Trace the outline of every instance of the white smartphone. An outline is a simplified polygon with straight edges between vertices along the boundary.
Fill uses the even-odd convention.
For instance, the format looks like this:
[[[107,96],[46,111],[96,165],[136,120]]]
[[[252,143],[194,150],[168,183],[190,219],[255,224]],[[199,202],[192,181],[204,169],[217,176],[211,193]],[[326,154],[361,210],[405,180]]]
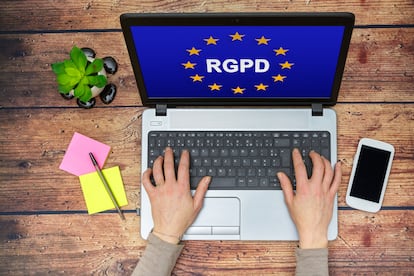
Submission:
[[[391,144],[368,138],[362,138],[359,142],[356,154],[354,159],[353,166],[348,186],[346,197],[346,203],[351,207],[361,210],[371,212],[378,212],[381,208],[391,168],[395,150]]]

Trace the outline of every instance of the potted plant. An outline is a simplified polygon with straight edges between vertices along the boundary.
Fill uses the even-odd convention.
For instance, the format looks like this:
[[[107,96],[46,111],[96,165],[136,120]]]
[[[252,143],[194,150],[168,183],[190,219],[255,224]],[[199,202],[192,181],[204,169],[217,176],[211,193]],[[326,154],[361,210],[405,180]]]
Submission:
[[[90,108],[94,106],[96,102],[95,97],[99,95],[102,101],[107,104],[113,101],[116,93],[116,86],[110,82],[108,85],[107,73],[114,74],[117,70],[117,62],[111,57],[106,57],[102,59],[95,58],[95,52],[89,48],[79,48],[74,46],[70,52],[70,59],[65,60],[62,62],[56,62],[51,65],[53,71],[56,75],[56,80],[58,84],[58,90],[65,99],[71,99],[76,96],[78,106],[85,108]]]

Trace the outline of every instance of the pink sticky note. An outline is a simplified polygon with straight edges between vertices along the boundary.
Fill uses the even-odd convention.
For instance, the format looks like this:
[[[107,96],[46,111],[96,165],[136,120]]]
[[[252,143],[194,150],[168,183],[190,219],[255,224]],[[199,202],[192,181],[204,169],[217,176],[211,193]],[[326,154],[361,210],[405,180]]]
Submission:
[[[79,133],[75,132],[69,145],[62,161],[59,167],[60,169],[68,172],[78,176],[96,171],[92,163],[90,158],[89,153],[92,152],[100,168],[102,168],[105,162],[110,150],[110,146],[109,146]]]

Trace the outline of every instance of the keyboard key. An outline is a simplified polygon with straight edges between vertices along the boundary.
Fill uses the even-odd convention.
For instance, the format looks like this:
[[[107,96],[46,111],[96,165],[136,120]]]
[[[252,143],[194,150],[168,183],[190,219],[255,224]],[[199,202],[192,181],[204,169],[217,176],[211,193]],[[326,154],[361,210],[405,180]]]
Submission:
[[[259,182],[258,183],[258,179],[256,178],[249,177],[248,179],[247,177],[247,186],[253,187],[257,187]]]
[[[280,155],[282,163],[282,167],[290,167],[291,165],[291,150],[289,149],[281,149],[280,151]]]
[[[226,176],[226,170],[222,168],[218,168],[217,171],[217,176],[221,177]]]
[[[209,189],[222,188],[220,189],[227,188],[235,188],[236,186],[236,178],[230,177],[212,177],[211,182],[209,185]],[[191,185],[191,188],[195,188],[198,186],[197,185],[201,179],[201,177],[191,177],[190,181]]]
[[[268,187],[269,185],[269,179],[267,178],[260,178],[259,181],[259,185],[262,187]]]
[[[289,147],[290,145],[290,140],[288,139],[274,139],[274,146],[277,147]]]

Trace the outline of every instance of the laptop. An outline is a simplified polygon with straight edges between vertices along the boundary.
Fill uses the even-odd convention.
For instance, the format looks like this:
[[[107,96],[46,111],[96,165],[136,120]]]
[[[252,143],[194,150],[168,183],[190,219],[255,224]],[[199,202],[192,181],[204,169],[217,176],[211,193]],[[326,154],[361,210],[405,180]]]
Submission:
[[[191,158],[191,188],[193,193],[198,181],[203,175],[212,175],[212,180],[202,210],[183,238],[189,240],[298,240],[298,234],[286,207],[276,172],[285,171],[295,184],[290,152],[295,146],[301,150],[310,174],[311,166],[307,153],[314,148],[334,163],[337,159],[337,133],[336,112],[329,107],[336,104],[354,23],[354,15],[350,13],[221,13],[217,14],[122,14],[120,19],[125,39],[143,106],[148,107],[142,114],[142,173],[147,169],[167,145],[174,149],[177,163],[181,151],[188,148]],[[152,228],[151,206],[145,189],[141,186],[141,236],[146,239]],[[336,239],[338,231],[337,204],[335,199],[333,216],[328,229],[328,240]],[[236,148],[241,144],[248,148]]]

